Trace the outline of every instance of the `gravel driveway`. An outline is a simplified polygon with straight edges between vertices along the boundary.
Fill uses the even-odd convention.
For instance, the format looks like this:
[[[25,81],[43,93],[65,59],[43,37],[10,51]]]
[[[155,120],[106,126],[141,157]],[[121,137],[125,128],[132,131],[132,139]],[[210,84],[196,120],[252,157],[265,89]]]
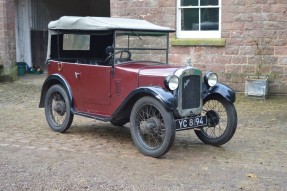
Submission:
[[[205,145],[198,140],[193,131],[187,131],[177,132],[175,143],[171,150],[160,159],[156,159],[144,156],[133,145],[128,126],[122,127],[115,127],[110,124],[75,116],[71,129],[65,134],[55,133],[49,129],[44,114],[44,109],[38,108],[41,87],[46,75],[26,75],[14,83],[0,83],[0,191],[17,190],[124,190],[187,190],[287,190],[287,126],[286,122],[287,116],[287,97],[272,97],[266,100],[247,99],[239,95],[236,104],[238,115],[238,128],[232,140],[221,147],[216,147]]]

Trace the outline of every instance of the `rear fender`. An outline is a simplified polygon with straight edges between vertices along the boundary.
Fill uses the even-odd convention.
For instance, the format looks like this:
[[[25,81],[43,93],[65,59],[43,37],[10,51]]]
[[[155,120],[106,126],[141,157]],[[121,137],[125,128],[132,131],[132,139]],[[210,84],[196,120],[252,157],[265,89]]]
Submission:
[[[44,82],[42,87],[40,100],[39,107],[39,108],[43,108],[44,107],[45,97],[48,90],[52,85],[59,84],[63,86],[66,90],[70,101],[71,107],[73,107],[73,97],[71,89],[69,84],[68,83],[61,75],[57,74],[52,74],[54,75],[49,76]]]
[[[218,83],[214,86],[209,88],[204,85],[206,87],[202,88],[204,89],[203,96],[203,100],[210,96],[217,95],[219,95],[226,99],[228,101],[232,103],[234,103],[236,100],[236,95],[234,90],[228,86],[220,83]]]

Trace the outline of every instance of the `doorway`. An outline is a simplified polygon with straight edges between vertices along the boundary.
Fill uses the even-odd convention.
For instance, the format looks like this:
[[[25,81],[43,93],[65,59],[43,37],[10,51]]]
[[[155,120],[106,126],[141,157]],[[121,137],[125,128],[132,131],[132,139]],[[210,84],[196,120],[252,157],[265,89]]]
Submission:
[[[26,62],[29,67],[34,67],[38,66],[44,69],[47,67],[45,65],[47,54],[48,32],[47,27],[48,23],[53,20],[56,20],[62,16],[87,16],[110,17],[110,0],[60,0],[15,0],[16,12],[16,48],[17,62]]]

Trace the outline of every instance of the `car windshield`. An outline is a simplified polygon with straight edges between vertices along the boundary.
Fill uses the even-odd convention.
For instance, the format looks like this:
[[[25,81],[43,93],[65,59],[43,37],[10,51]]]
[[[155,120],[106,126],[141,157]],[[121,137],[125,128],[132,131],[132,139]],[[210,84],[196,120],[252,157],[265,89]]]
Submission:
[[[131,54],[131,60],[134,61],[152,61],[156,62],[167,63],[168,61],[168,37],[169,37],[168,33],[160,32],[133,31],[116,31],[115,46],[115,52],[124,50],[128,50]]]

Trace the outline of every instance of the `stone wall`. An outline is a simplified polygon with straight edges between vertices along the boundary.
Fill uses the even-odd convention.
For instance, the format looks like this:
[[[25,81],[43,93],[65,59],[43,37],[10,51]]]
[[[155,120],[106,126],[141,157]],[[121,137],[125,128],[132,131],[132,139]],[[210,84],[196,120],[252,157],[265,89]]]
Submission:
[[[271,94],[287,94],[287,0],[222,0],[222,31],[221,35],[225,42],[225,46],[179,46],[171,45],[170,50],[170,62],[175,64],[184,63],[190,57],[196,67],[205,70],[219,72],[219,80],[228,84],[237,91],[244,92],[245,76],[255,74],[257,70],[258,57],[254,56],[257,50],[255,43],[259,42],[259,47],[268,45],[263,52],[264,63],[261,68],[262,74],[270,75],[270,82],[269,86]],[[111,16],[116,17],[123,17],[145,19],[157,24],[176,28],[176,0],[133,0],[129,1],[119,0],[111,0]],[[172,34],[171,39],[176,37]]]
[[[13,79],[16,78],[16,69],[15,65],[16,59],[15,36],[15,13],[14,0],[0,0],[0,64],[4,65],[4,70],[5,74],[12,76]]]

